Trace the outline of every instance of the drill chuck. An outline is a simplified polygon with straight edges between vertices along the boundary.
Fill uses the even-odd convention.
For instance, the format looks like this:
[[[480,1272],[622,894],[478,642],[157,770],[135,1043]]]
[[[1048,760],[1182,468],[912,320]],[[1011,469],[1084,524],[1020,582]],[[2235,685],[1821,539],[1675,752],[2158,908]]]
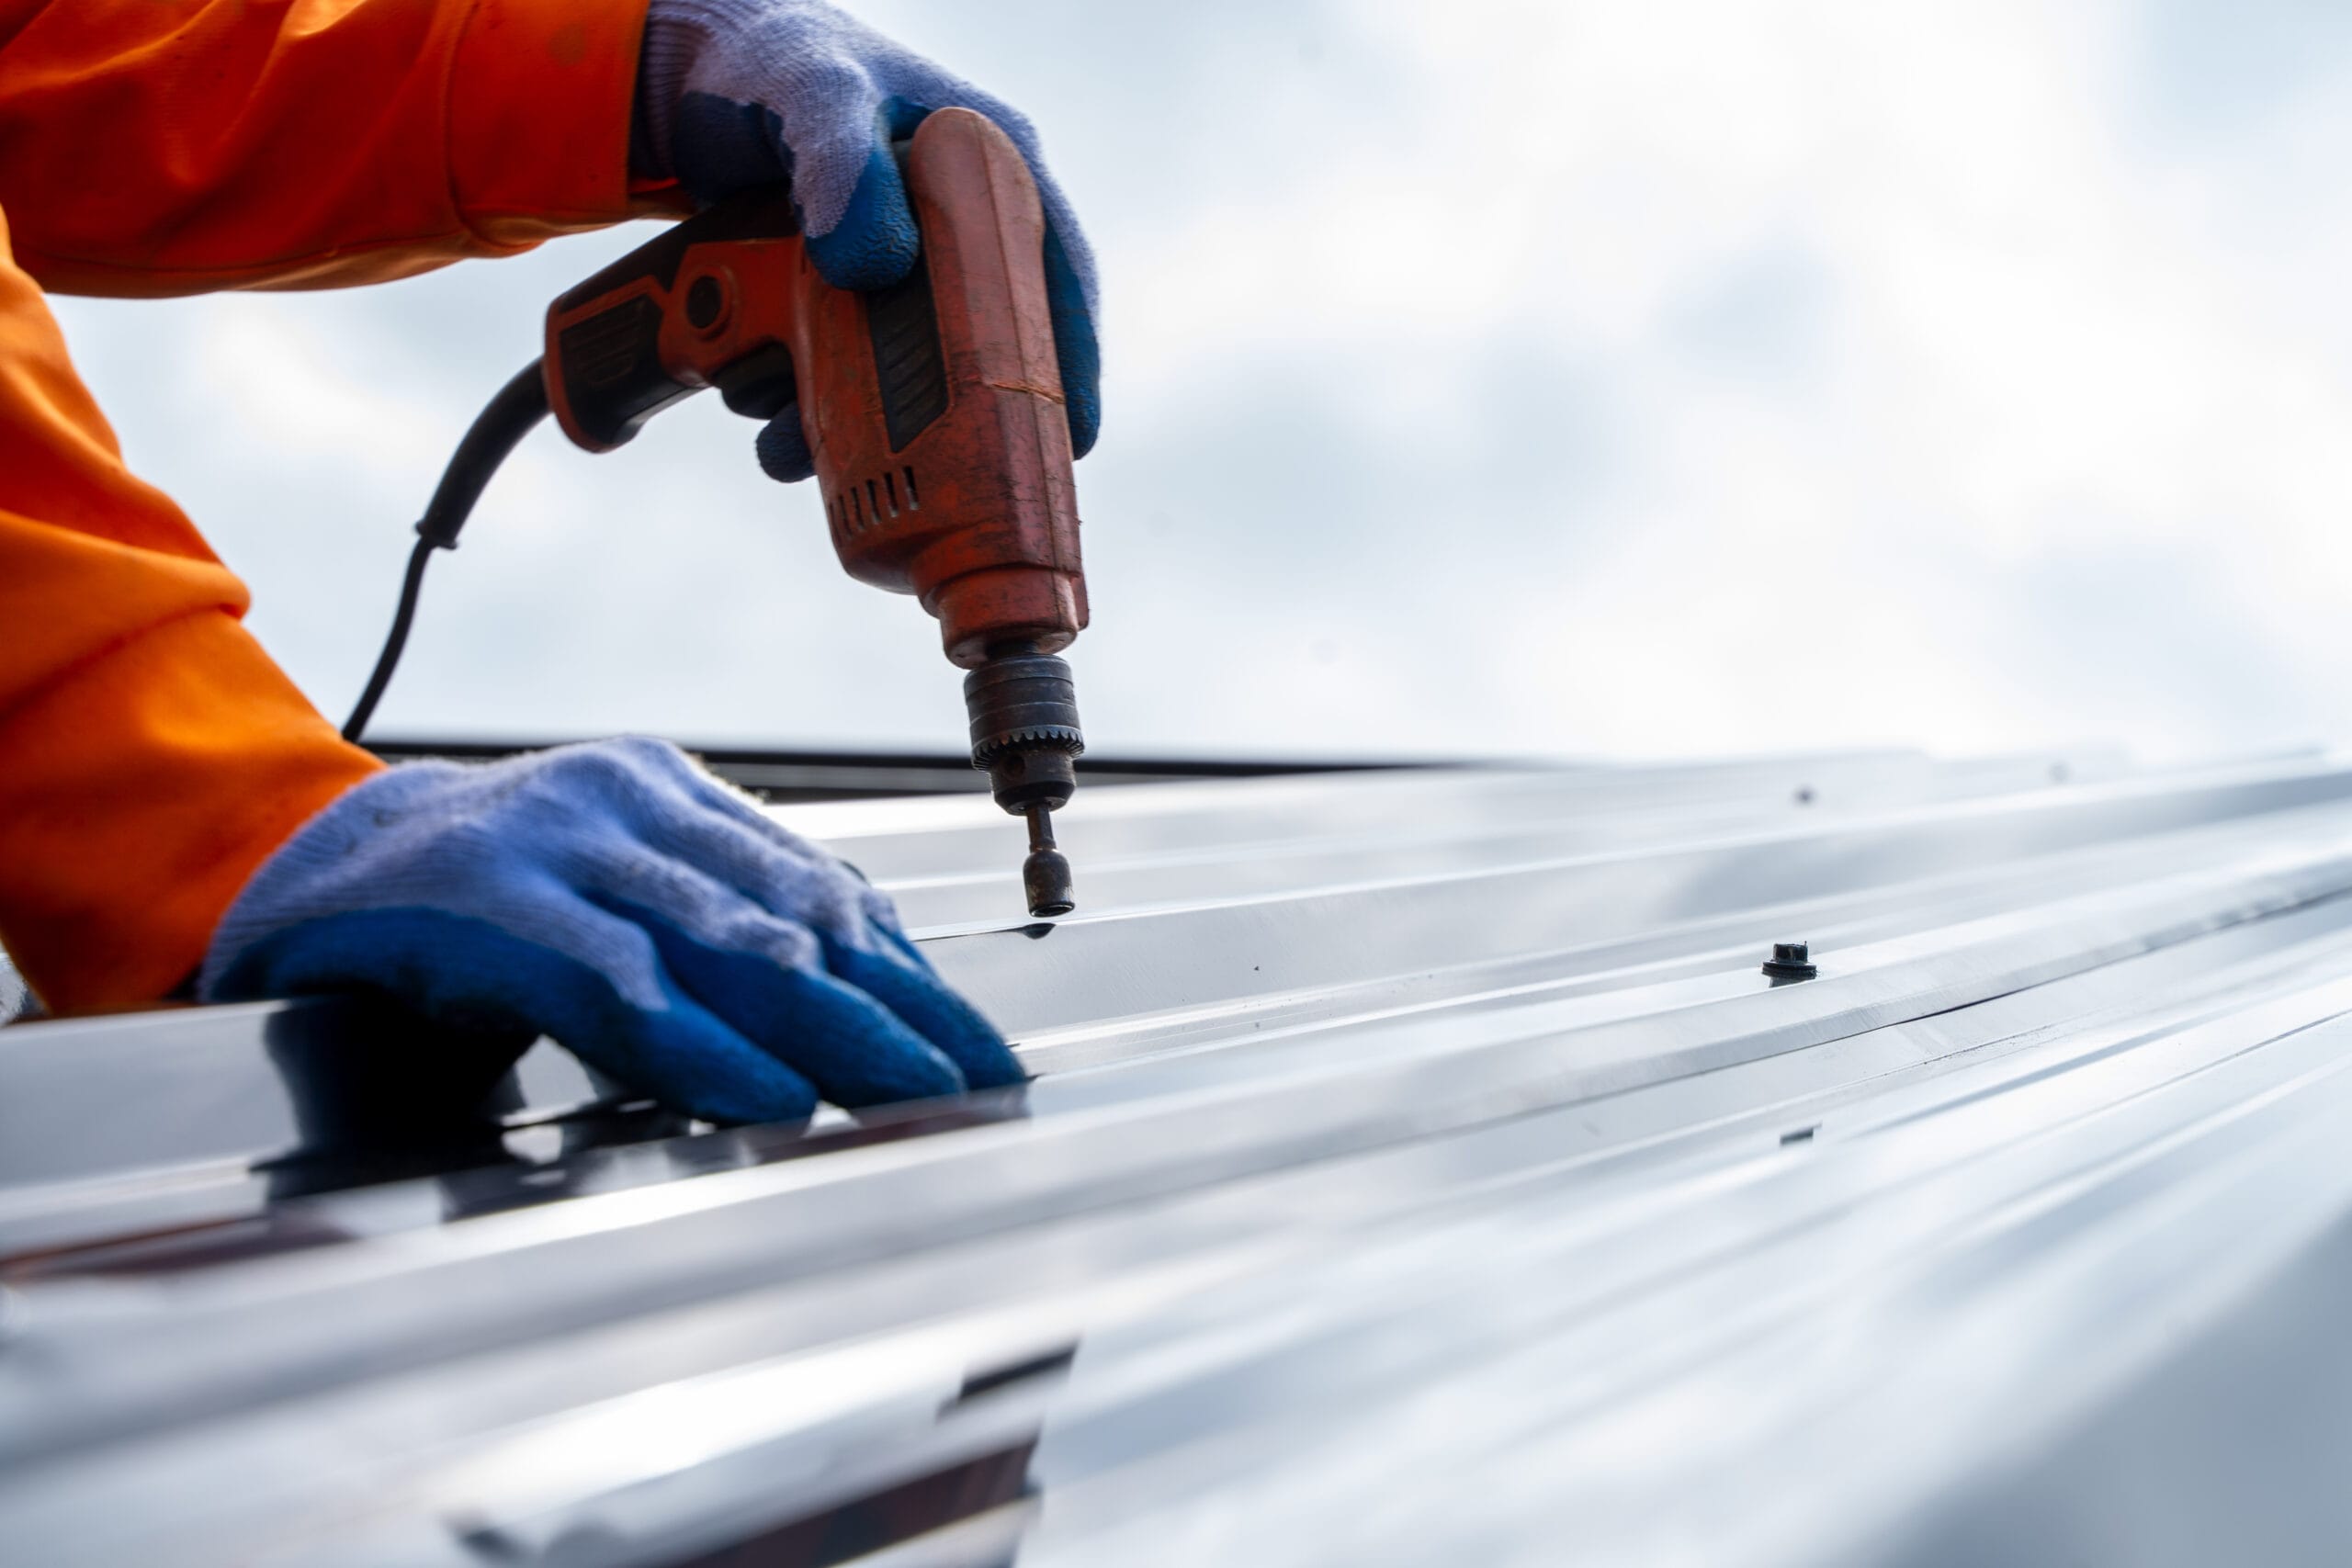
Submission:
[[[1073,908],[1069,863],[1057,850],[1048,814],[1068,802],[1075,787],[1075,759],[1084,749],[1070,669],[1063,660],[1020,644],[991,655],[967,675],[964,685],[970,725],[973,766],[989,773],[993,798],[1007,812],[1028,819],[1032,850],[1023,870],[1031,913],[1041,916],[1064,914]]]
[[[1057,809],[1069,799],[1075,784],[1074,759],[1085,750],[1069,666],[1058,657],[1023,650],[992,656],[967,674],[964,686],[970,724],[973,765],[989,773],[994,799],[1010,813],[1022,814],[1037,803]]]

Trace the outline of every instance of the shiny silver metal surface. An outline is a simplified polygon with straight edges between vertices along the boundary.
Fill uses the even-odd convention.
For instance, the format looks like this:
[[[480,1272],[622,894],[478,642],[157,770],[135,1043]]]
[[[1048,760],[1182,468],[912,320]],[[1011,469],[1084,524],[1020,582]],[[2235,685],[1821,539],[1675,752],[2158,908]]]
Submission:
[[[585,1564],[787,1563],[2337,1562],[2351,1534],[2352,1361],[2337,1349],[2352,1273],[2352,759],[2316,755],[2158,773],[2092,754],[1953,765],[1894,754],[1663,769],[1492,770],[1186,783],[1083,793],[1059,821],[1091,905],[1057,923],[1020,918],[1005,818],[984,799],[850,802],[788,812],[899,894],[928,954],[1005,1024],[1042,1077],[1023,1093],[794,1129],[683,1130],[606,1095],[545,1043],[509,1091],[415,1024],[336,1003],[23,1024],[0,1032],[0,1537],[53,1562]],[[365,1113],[378,1061],[433,1063],[450,1096],[433,1139],[403,1148]],[[1785,984],[1760,971],[1775,940],[1809,939],[1818,978]]]

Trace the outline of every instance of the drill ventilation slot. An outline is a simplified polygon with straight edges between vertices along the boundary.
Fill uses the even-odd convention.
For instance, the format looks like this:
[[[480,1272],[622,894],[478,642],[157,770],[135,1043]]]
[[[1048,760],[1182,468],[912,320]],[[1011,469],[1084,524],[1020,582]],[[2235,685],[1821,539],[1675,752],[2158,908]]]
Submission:
[[[831,499],[828,513],[837,532],[859,534],[881,523],[922,509],[915,472],[910,465],[894,471],[884,474],[878,481],[870,478],[861,482],[853,481]]]

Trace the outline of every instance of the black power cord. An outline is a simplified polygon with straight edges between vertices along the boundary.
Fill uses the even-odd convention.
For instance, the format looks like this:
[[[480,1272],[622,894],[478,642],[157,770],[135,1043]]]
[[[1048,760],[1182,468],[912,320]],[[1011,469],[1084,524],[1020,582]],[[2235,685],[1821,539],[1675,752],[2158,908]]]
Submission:
[[[414,525],[420,539],[409,559],[393,621],[370,678],[341,732],[345,740],[357,743],[392,677],[411,629],[425,570],[435,549],[456,549],[459,533],[490,480],[515,446],[550,411],[539,359],[534,361],[502,388],[482,411],[457,447],[421,520]]]

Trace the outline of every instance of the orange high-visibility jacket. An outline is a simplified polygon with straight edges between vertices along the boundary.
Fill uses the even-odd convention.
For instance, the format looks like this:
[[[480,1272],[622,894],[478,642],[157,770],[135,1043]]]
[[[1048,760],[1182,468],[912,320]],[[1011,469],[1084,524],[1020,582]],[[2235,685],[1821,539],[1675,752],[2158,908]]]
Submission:
[[[306,818],[379,763],[341,739],[241,626],[248,595],[172,501],[126,471],[113,434],[74,372],[41,290],[154,297],[226,288],[331,287],[400,277],[469,256],[514,254],[551,236],[633,216],[627,149],[644,0],[0,0],[0,941],[52,1010],[124,1004],[162,997],[199,963],[217,919],[255,867]]]

